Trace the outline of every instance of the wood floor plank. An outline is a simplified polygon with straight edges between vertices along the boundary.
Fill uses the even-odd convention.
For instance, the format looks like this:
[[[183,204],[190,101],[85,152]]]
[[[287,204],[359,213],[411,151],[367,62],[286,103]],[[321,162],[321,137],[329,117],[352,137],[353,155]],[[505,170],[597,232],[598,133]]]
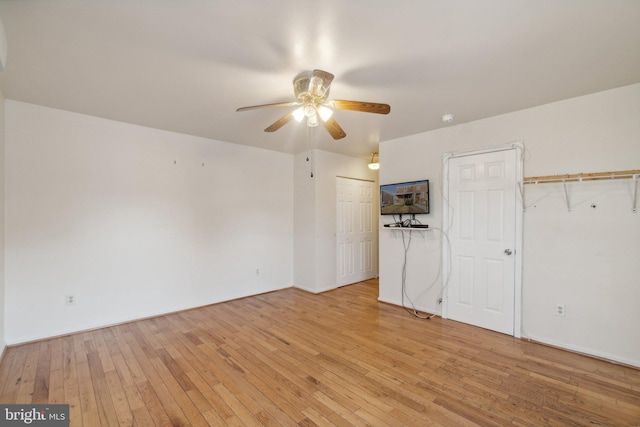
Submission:
[[[61,404],[65,403],[64,400],[64,359],[63,338],[51,339],[51,354],[49,370],[50,374],[49,385],[50,391],[45,402],[46,403]]]
[[[1,353],[0,360],[3,363],[0,363],[0,398],[1,400],[4,392],[4,387],[10,380],[11,372],[12,374],[11,368],[15,359],[16,352],[5,348],[4,353],[0,352]]]
[[[251,426],[259,426],[260,424],[257,419],[238,398],[239,394],[231,392],[222,382],[213,387],[215,390],[234,413],[234,416],[241,420],[244,425]]]
[[[80,426],[350,426],[502,426],[579,425],[640,426],[640,370],[580,355],[436,317],[430,320],[416,319],[401,308],[377,301],[377,282],[372,280],[316,295],[291,288],[168,315],[8,348],[0,365],[0,402],[5,403],[70,403],[71,426]]]
[[[97,411],[101,421],[101,425],[117,425],[118,419],[112,398],[112,395],[106,379],[106,375],[100,355],[96,349],[87,353],[87,359],[93,388],[97,406]],[[109,357],[109,362],[112,362]]]
[[[120,382],[117,372],[113,371],[106,372],[106,378],[114,409],[117,419],[118,425],[123,426],[130,426],[134,424],[133,413],[128,401],[127,395]]]
[[[3,382],[0,388],[2,391],[0,394],[0,401],[11,404],[16,403],[17,394],[22,380],[22,375],[24,370],[25,360],[27,356],[29,348],[26,344],[22,346],[7,349],[3,358],[2,365],[0,368],[7,372],[3,376]]]
[[[251,393],[252,398],[259,402],[265,402],[263,405],[267,414],[279,420],[284,425],[294,425],[299,421],[298,412],[295,406],[289,402],[295,401],[296,397],[289,388],[280,386],[281,382],[277,380],[277,373],[271,369],[258,358],[254,357],[254,354],[243,349],[238,349],[239,353],[235,353],[235,350],[231,350],[241,358],[254,367],[253,372],[247,379],[252,388],[255,388],[255,392]]]
[[[139,427],[150,426],[154,426],[158,425],[154,421],[149,412],[147,407],[140,407],[142,408],[132,409],[132,416],[135,424],[134,425]]]
[[[28,404],[32,403],[32,398],[35,387],[36,375],[39,357],[40,343],[33,343],[29,345],[29,349],[22,371],[20,382],[15,400],[16,402]]]
[[[74,420],[74,425],[82,425],[76,420],[82,420],[82,411],[77,373],[75,354],[75,344],[73,336],[67,336],[62,338],[63,342],[63,387],[64,393],[61,403],[69,404],[69,414],[70,420]],[[55,396],[56,400],[60,398]]]
[[[82,341],[78,339],[75,342],[75,352],[76,368],[78,379],[78,385],[80,405],[82,416],[83,425],[101,425],[98,405],[95,394],[91,377],[91,372],[87,355],[88,343],[83,338]]]
[[[156,370],[163,379],[164,387],[159,388],[164,392],[165,390],[168,394],[164,399],[161,397],[164,405],[173,405],[173,403],[166,403],[171,396],[170,402],[175,402],[180,413],[183,414],[188,423],[194,426],[200,426],[207,425],[205,419],[189,397],[186,392],[195,388],[186,375],[181,376],[182,383],[172,375],[172,371],[164,364],[162,358],[153,358],[152,362]],[[181,385],[188,381],[189,386],[186,389]],[[171,358],[172,364],[175,363]],[[165,396],[163,392],[161,396]]]

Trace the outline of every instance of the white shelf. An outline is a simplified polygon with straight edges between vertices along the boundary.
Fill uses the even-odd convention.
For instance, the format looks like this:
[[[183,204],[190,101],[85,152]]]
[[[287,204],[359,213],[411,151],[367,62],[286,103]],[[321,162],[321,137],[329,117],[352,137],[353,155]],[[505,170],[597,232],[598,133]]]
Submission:
[[[426,227],[382,227],[385,229],[396,231],[427,231],[431,229],[427,227]]]
[[[382,227],[386,230],[390,230],[394,232],[402,232],[402,234],[397,233],[393,233],[395,239],[399,239],[401,235],[404,239],[404,234],[408,232],[412,232],[416,231],[421,232],[425,232],[431,230],[431,228],[417,227]],[[420,233],[420,234],[425,241],[426,241],[426,233]]]

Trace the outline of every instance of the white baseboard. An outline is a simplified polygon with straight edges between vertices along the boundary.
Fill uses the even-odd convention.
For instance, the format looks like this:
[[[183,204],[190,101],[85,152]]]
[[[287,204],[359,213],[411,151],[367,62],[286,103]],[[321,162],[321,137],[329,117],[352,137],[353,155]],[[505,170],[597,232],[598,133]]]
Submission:
[[[428,307],[416,305],[415,309],[421,312],[423,312],[431,314],[441,315],[441,310],[433,307]],[[401,301],[388,299],[379,297],[378,301],[402,307],[403,306]],[[406,304],[405,303],[405,307],[412,308]]]
[[[293,287],[307,292],[315,294],[319,294],[325,292],[336,289],[336,287],[335,286],[331,287],[323,288],[319,290],[315,289],[312,289],[297,285],[293,285]]]
[[[568,345],[565,343],[559,342],[543,337],[528,334],[522,336],[522,339],[530,340],[537,343],[544,344],[549,346],[566,350],[584,355],[602,359],[609,362],[622,364],[638,368],[640,368],[640,359],[636,360],[630,359],[598,350],[572,345]]]
[[[84,332],[88,332],[101,329],[153,318],[182,312],[196,309],[216,304],[273,292],[293,287],[291,284],[283,287],[262,291],[254,294],[240,295],[233,296],[225,299],[206,302],[200,305],[192,306],[176,307],[166,310],[156,312],[146,313],[143,315],[124,318],[116,320],[112,322],[101,322],[78,329],[72,329],[57,331],[51,334],[24,337],[9,341],[6,345],[11,346],[22,345]]]

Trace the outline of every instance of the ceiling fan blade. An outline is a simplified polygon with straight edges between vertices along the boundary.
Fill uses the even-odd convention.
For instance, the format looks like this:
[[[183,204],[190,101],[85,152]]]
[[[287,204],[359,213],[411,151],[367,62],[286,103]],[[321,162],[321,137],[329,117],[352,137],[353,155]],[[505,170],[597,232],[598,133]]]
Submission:
[[[344,100],[333,100],[332,102],[334,107],[338,109],[364,112],[382,114],[388,114],[390,111],[390,106],[386,104],[367,102]]]
[[[271,125],[264,130],[266,132],[274,132],[276,131],[289,122],[293,117],[292,113],[291,112],[283,116]]]
[[[342,139],[347,135],[344,131],[340,126],[334,118],[330,118],[323,122],[325,128],[335,140]]]
[[[251,106],[243,107],[237,109],[236,112],[238,112],[256,109],[262,108],[275,107],[284,107],[289,106],[300,105],[300,103],[296,101],[292,101],[288,102],[284,102],[267,104]]]

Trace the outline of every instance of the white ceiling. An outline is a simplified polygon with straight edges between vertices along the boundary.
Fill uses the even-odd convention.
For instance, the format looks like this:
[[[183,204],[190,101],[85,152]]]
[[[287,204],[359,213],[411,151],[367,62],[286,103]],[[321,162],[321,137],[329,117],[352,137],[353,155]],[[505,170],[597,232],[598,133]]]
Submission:
[[[441,120],[443,113],[455,114],[454,125],[572,97],[640,82],[640,1],[636,0],[350,0],[179,0],[0,0],[0,16],[5,26],[9,48],[7,67],[0,77],[0,86],[6,98],[172,131],[292,153],[313,147],[365,158],[376,149],[379,142],[446,126]],[[389,116],[339,110],[333,115],[347,133],[347,138],[334,142],[322,127],[308,129],[293,121],[274,134],[262,130],[290,110],[283,107],[235,113],[237,107],[293,100],[292,80],[300,72],[317,68],[334,73],[331,97],[391,104]]]

